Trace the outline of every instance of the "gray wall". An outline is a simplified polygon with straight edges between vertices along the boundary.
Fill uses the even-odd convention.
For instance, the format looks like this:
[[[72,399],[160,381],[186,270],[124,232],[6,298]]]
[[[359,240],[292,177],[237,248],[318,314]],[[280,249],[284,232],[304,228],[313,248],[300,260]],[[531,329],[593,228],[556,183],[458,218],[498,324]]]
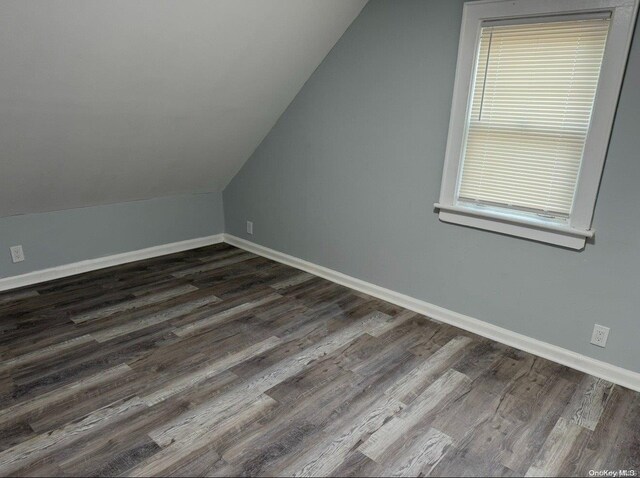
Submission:
[[[135,250],[168,243],[216,234],[224,231],[224,225],[221,192],[176,196],[116,204],[0,218],[0,278],[93,258]],[[23,244],[26,260],[15,264],[11,262],[9,246]]]
[[[446,142],[462,8],[462,0],[372,0],[323,62],[245,166],[224,192],[227,232],[475,318],[633,370],[640,371],[640,293],[640,159],[640,35],[635,36],[595,216],[596,240],[580,252],[440,222],[431,205],[438,199]],[[606,350],[588,344],[595,322],[612,327]],[[254,220],[254,236],[245,235],[245,220]]]

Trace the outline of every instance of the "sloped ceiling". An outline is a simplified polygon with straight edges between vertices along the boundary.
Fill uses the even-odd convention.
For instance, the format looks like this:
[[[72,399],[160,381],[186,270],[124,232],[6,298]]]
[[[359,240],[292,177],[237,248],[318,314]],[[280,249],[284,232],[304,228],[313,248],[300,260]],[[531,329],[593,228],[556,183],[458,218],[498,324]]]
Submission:
[[[192,192],[221,190],[244,163],[324,57],[364,6],[367,0],[1,0],[0,5],[0,216],[62,209]]]

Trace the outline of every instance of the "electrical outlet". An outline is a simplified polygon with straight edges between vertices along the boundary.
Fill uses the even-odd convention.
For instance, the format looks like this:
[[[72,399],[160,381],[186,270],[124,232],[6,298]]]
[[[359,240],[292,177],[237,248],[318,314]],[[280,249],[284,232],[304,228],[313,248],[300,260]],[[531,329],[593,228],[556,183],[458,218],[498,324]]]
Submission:
[[[606,347],[606,344],[610,330],[610,328],[595,324],[594,327],[592,336],[591,340],[591,344],[601,347]]]
[[[253,222],[251,221],[247,221],[246,224],[246,229],[247,233],[253,235]]]
[[[12,262],[15,263],[20,262],[25,260],[23,249],[21,245],[16,245],[18,246],[14,246],[10,247]]]

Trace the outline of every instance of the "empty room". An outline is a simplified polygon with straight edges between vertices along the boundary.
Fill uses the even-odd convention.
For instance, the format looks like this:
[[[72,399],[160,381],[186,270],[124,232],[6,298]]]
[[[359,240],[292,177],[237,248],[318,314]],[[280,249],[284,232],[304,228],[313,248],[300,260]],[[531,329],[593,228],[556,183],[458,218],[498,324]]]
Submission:
[[[640,474],[640,30],[636,31],[639,0],[0,0],[0,476],[249,477],[525,476],[634,477]]]

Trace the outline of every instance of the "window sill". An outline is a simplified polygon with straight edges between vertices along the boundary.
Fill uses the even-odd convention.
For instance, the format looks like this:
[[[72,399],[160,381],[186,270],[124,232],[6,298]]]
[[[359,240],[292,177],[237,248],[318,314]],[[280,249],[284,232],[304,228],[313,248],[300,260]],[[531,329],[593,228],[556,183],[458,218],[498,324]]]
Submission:
[[[479,210],[471,207],[451,206],[437,203],[433,205],[439,210],[439,219],[444,222],[462,225],[529,239],[541,242],[553,244],[572,249],[579,250],[583,249],[587,238],[593,237],[595,231],[576,229],[564,224],[530,218],[523,218],[500,212]]]

